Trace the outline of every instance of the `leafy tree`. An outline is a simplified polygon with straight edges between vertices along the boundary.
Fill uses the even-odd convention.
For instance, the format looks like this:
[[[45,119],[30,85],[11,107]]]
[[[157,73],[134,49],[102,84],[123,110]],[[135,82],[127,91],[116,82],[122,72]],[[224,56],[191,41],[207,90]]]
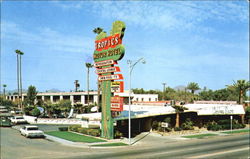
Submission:
[[[245,118],[247,122],[250,120],[250,106],[248,106],[245,111]]]
[[[204,90],[199,93],[199,96],[201,100],[213,100],[214,94],[214,92],[210,89],[208,90]]]
[[[176,122],[175,127],[179,127],[180,125],[180,113],[183,113],[185,109],[186,110],[189,109],[183,106],[175,105],[173,106],[171,106],[175,109],[176,115]]]
[[[69,100],[60,100],[58,104],[57,105],[57,110],[58,108],[59,112],[63,112],[66,117],[66,114],[70,111],[71,107],[71,101]]]
[[[34,105],[28,105],[24,107],[24,113],[27,115],[33,115],[31,114],[32,110],[36,107]]]
[[[51,101],[47,101],[45,102],[41,105],[45,110],[45,111],[50,118],[52,117],[52,114],[54,109],[52,108],[54,108],[54,104],[51,103]]]
[[[4,99],[4,97],[0,97],[0,105],[2,106],[6,106],[7,110],[8,108],[9,110],[14,108],[18,106],[13,102],[10,100]]]
[[[27,105],[34,105],[35,103],[36,96],[37,94],[36,87],[31,85],[31,87],[30,85],[28,89],[26,101]]]
[[[40,110],[36,107],[31,111],[31,115],[37,117],[40,115]]]

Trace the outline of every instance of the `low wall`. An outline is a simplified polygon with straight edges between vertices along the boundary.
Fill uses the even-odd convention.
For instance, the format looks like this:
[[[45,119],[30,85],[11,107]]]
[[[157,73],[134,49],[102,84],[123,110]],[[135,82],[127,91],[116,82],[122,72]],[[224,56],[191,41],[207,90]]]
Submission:
[[[38,118],[36,123],[39,124],[60,124],[75,125],[82,125],[84,121],[83,121],[76,119],[64,119],[66,118],[61,119],[57,119],[43,118]]]

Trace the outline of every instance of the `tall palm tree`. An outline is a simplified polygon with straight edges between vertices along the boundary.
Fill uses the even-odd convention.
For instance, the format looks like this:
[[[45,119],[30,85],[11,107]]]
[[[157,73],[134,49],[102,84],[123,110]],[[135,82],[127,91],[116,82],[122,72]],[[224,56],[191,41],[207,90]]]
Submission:
[[[5,88],[8,86],[5,84],[3,84],[3,96],[5,99]]]
[[[17,76],[18,92],[18,103],[20,102],[20,105],[21,109],[23,109],[22,106],[22,80],[21,65],[21,56],[25,54],[23,52],[19,50],[15,50],[15,52],[17,55]],[[19,99],[21,96],[21,103],[20,100]]]
[[[175,127],[179,127],[180,125],[180,113],[185,112],[183,111],[189,109],[183,106],[177,105],[173,105],[172,108],[174,108],[176,113],[176,122]]]
[[[250,88],[250,82],[245,80],[237,80],[237,82],[233,81],[235,83],[231,86],[239,93],[239,104],[242,104],[243,102],[243,97],[248,89]]]
[[[100,34],[103,30],[102,28],[98,27],[96,28],[92,31],[96,34]]]
[[[193,95],[195,91],[200,89],[198,83],[192,82],[191,82],[187,85],[187,89],[191,90],[191,92]]]
[[[94,66],[90,63],[85,63],[87,70],[87,103],[89,107],[89,69],[93,67]]]

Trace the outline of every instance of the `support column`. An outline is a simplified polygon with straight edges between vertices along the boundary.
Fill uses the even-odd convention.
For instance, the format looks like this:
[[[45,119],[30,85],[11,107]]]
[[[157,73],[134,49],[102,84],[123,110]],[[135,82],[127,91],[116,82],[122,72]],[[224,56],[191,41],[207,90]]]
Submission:
[[[72,106],[74,103],[74,96],[72,95],[70,95],[70,99]]]
[[[94,103],[98,104],[98,95],[93,95],[93,104],[96,104]]]
[[[41,96],[41,98],[44,102],[45,100],[45,96]]]
[[[81,95],[81,104],[85,105],[86,104],[85,101],[85,95]]]
[[[51,103],[55,103],[53,101],[53,96],[50,96],[50,99]]]
[[[63,95],[60,95],[60,100],[63,100]]]

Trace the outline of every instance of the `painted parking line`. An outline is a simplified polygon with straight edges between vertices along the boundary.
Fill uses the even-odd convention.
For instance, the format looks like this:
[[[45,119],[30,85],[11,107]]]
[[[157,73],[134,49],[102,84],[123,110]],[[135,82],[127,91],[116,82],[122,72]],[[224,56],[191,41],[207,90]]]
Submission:
[[[221,152],[217,152],[203,155],[196,156],[190,157],[188,158],[190,159],[205,158],[212,157],[213,156],[220,155],[228,153],[232,153],[246,150],[249,150],[249,147],[244,147],[246,148],[243,148],[231,150]]]

